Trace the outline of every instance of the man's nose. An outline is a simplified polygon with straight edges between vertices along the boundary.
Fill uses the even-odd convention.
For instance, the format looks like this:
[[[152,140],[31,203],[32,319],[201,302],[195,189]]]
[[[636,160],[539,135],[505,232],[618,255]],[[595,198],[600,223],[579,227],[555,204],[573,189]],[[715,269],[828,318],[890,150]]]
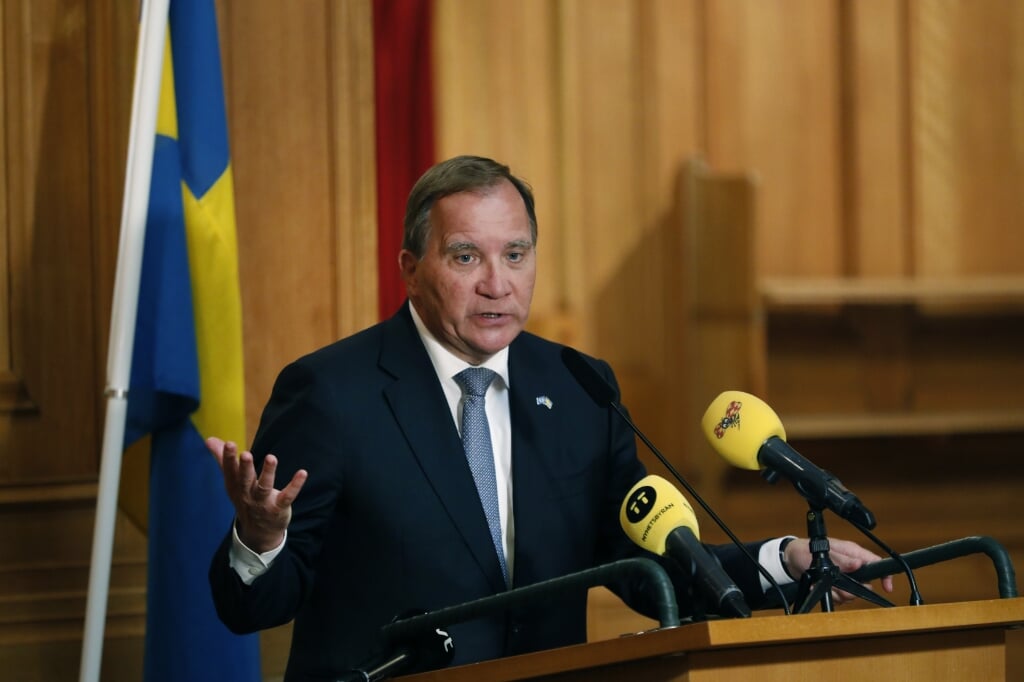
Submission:
[[[508,294],[510,290],[507,276],[501,264],[492,262],[486,262],[481,270],[481,279],[478,281],[477,290],[479,294],[493,298],[501,297]]]

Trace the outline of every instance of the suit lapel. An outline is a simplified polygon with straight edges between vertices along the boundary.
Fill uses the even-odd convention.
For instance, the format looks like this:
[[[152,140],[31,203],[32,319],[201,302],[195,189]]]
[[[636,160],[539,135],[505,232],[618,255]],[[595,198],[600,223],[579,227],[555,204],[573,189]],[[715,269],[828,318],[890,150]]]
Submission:
[[[548,511],[545,506],[551,498],[550,477],[544,453],[559,452],[560,430],[558,415],[551,401],[554,381],[550,367],[543,366],[538,356],[524,350],[525,339],[522,335],[510,346],[510,410],[512,427],[512,465],[515,529],[515,562],[514,585],[529,584],[537,580],[530,558],[533,552],[559,551],[555,548],[537,546],[549,537],[544,526]]]
[[[395,418],[423,472],[476,561],[496,592],[506,589],[481,503],[453,420],[432,364],[417,333],[406,307],[391,320],[383,340],[380,361],[381,367],[396,379],[384,392]]]

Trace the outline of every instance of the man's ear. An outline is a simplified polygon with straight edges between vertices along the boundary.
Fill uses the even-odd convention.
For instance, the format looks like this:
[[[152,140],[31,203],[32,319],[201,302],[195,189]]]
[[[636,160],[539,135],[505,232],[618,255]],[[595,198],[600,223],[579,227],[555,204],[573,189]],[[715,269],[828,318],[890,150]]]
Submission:
[[[419,260],[411,251],[404,249],[400,251],[398,259],[402,278],[408,291],[414,286],[416,272]]]

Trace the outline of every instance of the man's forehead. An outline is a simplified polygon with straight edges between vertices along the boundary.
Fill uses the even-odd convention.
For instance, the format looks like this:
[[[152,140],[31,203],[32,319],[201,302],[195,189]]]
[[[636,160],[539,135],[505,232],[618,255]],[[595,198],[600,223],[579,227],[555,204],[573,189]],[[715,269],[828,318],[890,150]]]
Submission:
[[[434,209],[443,206],[449,206],[453,204],[465,205],[467,203],[472,203],[489,200],[499,196],[514,202],[518,206],[522,207],[524,215],[528,218],[526,203],[522,196],[513,184],[508,179],[502,179],[492,184],[468,188],[436,197],[429,212],[434,213]]]

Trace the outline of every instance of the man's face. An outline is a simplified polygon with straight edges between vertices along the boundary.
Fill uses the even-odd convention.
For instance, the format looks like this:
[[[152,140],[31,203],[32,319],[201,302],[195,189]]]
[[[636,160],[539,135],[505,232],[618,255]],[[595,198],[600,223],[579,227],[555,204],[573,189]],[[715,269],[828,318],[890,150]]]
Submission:
[[[400,253],[400,263],[408,295],[428,329],[450,352],[472,364],[479,364],[509,344],[522,330],[527,320],[536,274],[535,252],[528,218],[523,200],[511,182],[504,181],[480,192],[462,192],[444,197],[435,203],[430,214],[430,230],[424,254],[420,259],[405,249]]]

